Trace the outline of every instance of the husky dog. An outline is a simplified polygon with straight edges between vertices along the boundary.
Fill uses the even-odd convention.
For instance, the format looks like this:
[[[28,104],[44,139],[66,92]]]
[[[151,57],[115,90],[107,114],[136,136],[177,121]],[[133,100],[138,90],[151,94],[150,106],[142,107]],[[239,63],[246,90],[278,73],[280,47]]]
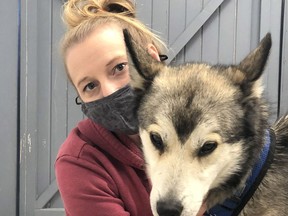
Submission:
[[[271,48],[271,35],[268,33],[256,49],[237,65],[211,65],[199,63],[194,63],[172,67],[164,64],[153,59],[146,50],[135,43],[128,32],[124,29],[124,37],[130,58],[131,87],[135,90],[138,99],[137,112],[139,123],[139,130],[143,145],[143,150],[147,166],[148,173],[152,180],[151,204],[154,215],[165,216],[195,216],[204,202],[209,207],[205,215],[283,216],[288,214],[288,116],[281,117],[272,127],[268,123],[268,108],[262,96],[262,89],[260,79]]]

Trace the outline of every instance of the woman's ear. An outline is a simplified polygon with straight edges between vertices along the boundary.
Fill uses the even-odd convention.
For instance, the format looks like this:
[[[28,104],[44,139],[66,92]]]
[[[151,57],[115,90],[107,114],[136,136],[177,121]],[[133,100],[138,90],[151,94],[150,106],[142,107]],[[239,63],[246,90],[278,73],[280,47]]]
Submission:
[[[157,49],[153,44],[149,44],[148,47],[148,53],[155,59],[160,62],[161,60],[159,56],[159,53]]]

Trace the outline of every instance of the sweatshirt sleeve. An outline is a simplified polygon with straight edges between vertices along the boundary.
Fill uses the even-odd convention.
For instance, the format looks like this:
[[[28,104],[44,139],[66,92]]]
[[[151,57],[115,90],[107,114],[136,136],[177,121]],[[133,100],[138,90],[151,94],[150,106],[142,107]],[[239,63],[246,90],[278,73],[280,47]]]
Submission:
[[[96,164],[92,164],[86,160],[68,155],[64,155],[57,159],[55,166],[56,177],[59,189],[66,213],[67,216],[109,216],[113,215],[122,216],[126,216],[130,215],[129,212],[125,211],[123,202],[119,197],[117,187],[111,178],[103,168]]]

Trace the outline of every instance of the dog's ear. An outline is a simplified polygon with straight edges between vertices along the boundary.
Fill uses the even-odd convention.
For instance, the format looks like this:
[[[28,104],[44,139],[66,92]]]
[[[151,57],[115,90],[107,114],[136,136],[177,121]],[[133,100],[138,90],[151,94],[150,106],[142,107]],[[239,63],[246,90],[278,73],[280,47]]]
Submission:
[[[241,61],[237,68],[244,73],[245,81],[252,82],[253,82],[259,79],[262,74],[269,55],[270,50],[272,43],[271,39],[271,35],[272,34],[268,33],[266,35],[261,41],[257,48],[250,53],[245,59]]]
[[[148,52],[148,47],[144,48],[140,46],[133,39],[127,29],[124,29],[123,31],[125,43],[128,51],[127,56],[128,54],[129,62],[129,70],[131,79],[130,84],[137,94],[138,93],[142,93],[150,86],[158,72],[162,70],[165,66],[163,63],[158,61],[151,56]]]

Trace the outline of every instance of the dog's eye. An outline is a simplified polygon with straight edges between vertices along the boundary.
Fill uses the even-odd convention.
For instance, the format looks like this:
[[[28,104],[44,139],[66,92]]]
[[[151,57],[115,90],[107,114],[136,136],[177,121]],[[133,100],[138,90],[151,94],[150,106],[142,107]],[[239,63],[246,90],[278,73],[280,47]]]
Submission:
[[[161,136],[157,133],[150,133],[150,139],[153,144],[156,148],[157,149],[162,153],[163,153],[164,149],[163,141],[162,140]]]
[[[217,142],[213,141],[209,141],[205,142],[203,146],[200,149],[198,153],[199,156],[204,156],[209,154],[215,150],[217,146]]]

